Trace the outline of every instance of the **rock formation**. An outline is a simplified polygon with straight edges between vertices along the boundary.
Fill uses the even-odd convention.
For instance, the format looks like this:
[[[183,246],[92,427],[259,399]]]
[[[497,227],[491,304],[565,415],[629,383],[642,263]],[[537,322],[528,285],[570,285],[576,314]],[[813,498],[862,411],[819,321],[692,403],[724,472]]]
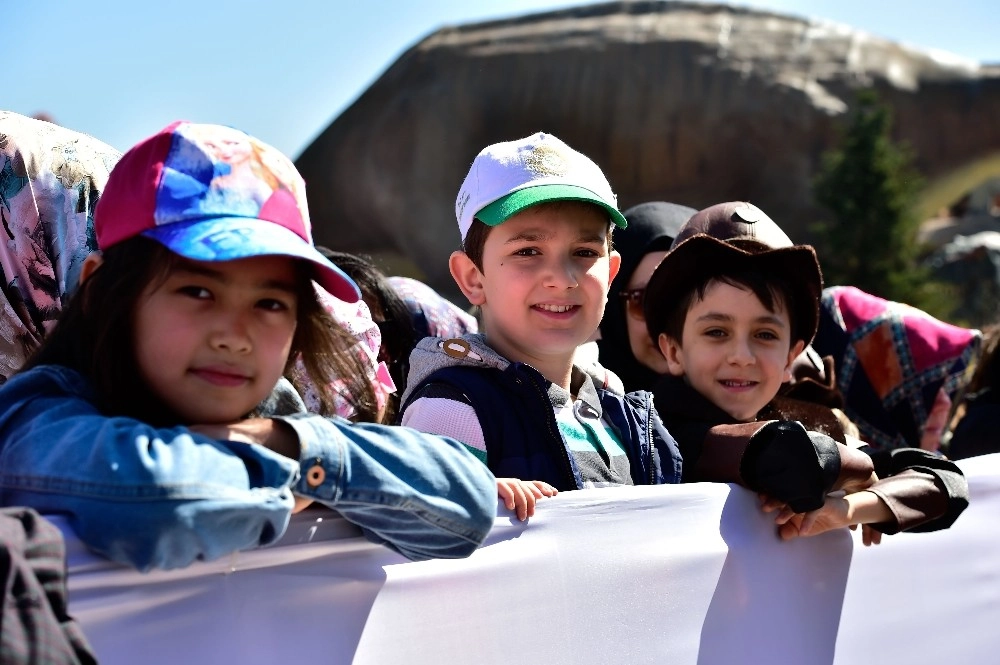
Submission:
[[[756,202],[797,239],[808,240],[808,227],[823,213],[812,206],[810,185],[823,151],[832,146],[857,88],[874,86],[895,111],[895,135],[913,146],[917,167],[929,180],[1000,150],[1000,68],[899,45],[838,24],[722,5],[651,2],[618,2],[438,30],[408,50],[298,158],[297,164],[307,181],[317,241],[342,250],[404,256],[416,264],[429,284],[453,294],[446,257],[460,242],[453,211],[456,192],[475,154],[485,145],[542,130],[552,132],[593,158],[606,172],[624,208],[643,200],[662,199],[699,207],[724,200],[747,199]]]

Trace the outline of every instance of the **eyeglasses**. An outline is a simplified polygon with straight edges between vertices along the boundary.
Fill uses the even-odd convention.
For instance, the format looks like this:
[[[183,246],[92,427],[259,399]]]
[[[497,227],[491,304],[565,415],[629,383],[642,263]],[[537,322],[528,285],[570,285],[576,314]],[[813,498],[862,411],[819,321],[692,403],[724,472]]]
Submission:
[[[619,293],[619,297],[625,301],[626,310],[631,317],[638,320],[644,320],[643,302],[644,300],[645,288],[625,290]]]

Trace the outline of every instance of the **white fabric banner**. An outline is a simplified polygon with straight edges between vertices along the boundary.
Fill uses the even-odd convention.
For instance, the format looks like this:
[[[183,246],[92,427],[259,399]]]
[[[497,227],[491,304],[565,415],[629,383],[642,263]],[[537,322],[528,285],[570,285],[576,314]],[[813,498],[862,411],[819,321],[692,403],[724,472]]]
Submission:
[[[141,574],[90,555],[61,522],[69,547],[70,612],[81,623],[102,664],[239,663],[243,665],[302,662],[437,665],[448,663],[661,663],[703,665],[738,663],[853,665],[859,663],[996,664],[1000,615],[1000,454],[960,462],[970,481],[972,504],[949,531],[885,537],[879,547],[863,548],[859,532],[843,530],[792,542],[778,541],[770,516],[762,514],[748,490],[717,484],[602,489],[568,492],[542,502],[535,517],[521,525],[502,507],[487,543],[467,560],[412,562],[364,540],[353,527],[330,512],[310,512],[297,516],[280,544],[176,571]]]

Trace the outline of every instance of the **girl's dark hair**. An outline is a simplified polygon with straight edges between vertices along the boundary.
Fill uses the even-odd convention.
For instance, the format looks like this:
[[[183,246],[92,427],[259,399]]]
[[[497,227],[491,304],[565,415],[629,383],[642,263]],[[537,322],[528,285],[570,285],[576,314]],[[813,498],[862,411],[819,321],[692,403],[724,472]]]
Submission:
[[[137,370],[134,340],[134,314],[142,294],[152,284],[164,280],[184,260],[156,241],[138,236],[114,245],[103,253],[103,262],[80,287],[67,305],[54,328],[20,371],[47,364],[61,365],[76,370],[92,383],[98,408],[106,414],[132,417],[157,426],[183,424],[148,387]],[[285,373],[294,384],[298,383],[290,369],[300,355],[308,376],[319,394],[324,415],[335,414],[334,399],[330,386],[338,379],[344,383],[360,421],[377,420],[377,401],[361,360],[348,352],[356,340],[327,314],[320,304],[311,281],[311,272],[306,264],[299,264],[298,289],[298,321]]]
[[[674,304],[665,320],[664,333],[679,344],[682,339],[684,324],[689,310],[696,301],[702,300],[709,285],[717,282],[751,291],[769,312],[776,312],[780,306],[789,315],[790,339],[793,344],[800,339],[795,325],[796,320],[792,313],[796,308],[795,289],[784,279],[754,271],[740,271],[706,274],[693,284],[686,294]]]
[[[405,389],[408,370],[409,355],[421,338],[413,323],[413,316],[403,300],[393,288],[382,271],[371,261],[365,257],[333,250],[321,246],[316,248],[355,281],[381,333],[381,345],[379,359],[385,362],[398,391],[389,398],[384,418],[387,423],[395,417],[398,406],[398,399]]]

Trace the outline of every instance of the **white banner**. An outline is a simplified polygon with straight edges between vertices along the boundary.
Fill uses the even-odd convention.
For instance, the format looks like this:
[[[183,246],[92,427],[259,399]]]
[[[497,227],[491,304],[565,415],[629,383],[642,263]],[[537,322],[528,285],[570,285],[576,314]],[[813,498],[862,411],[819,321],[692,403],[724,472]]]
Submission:
[[[565,493],[542,502],[535,517],[521,525],[502,507],[488,542],[467,560],[412,563],[361,538],[353,527],[331,513],[310,512],[296,517],[281,544],[177,571],[139,574],[90,555],[68,531],[71,613],[79,620],[103,665],[202,663],[397,663],[437,665],[456,663],[661,663],[703,665],[738,663],[853,665],[860,663],[995,664],[1000,640],[1000,484],[1000,454],[961,462],[971,484],[972,504],[949,531],[885,537],[879,547],[863,548],[858,533],[843,530],[793,542],[778,541],[770,517],[759,512],[755,497],[744,489],[715,484],[600,489]]]

